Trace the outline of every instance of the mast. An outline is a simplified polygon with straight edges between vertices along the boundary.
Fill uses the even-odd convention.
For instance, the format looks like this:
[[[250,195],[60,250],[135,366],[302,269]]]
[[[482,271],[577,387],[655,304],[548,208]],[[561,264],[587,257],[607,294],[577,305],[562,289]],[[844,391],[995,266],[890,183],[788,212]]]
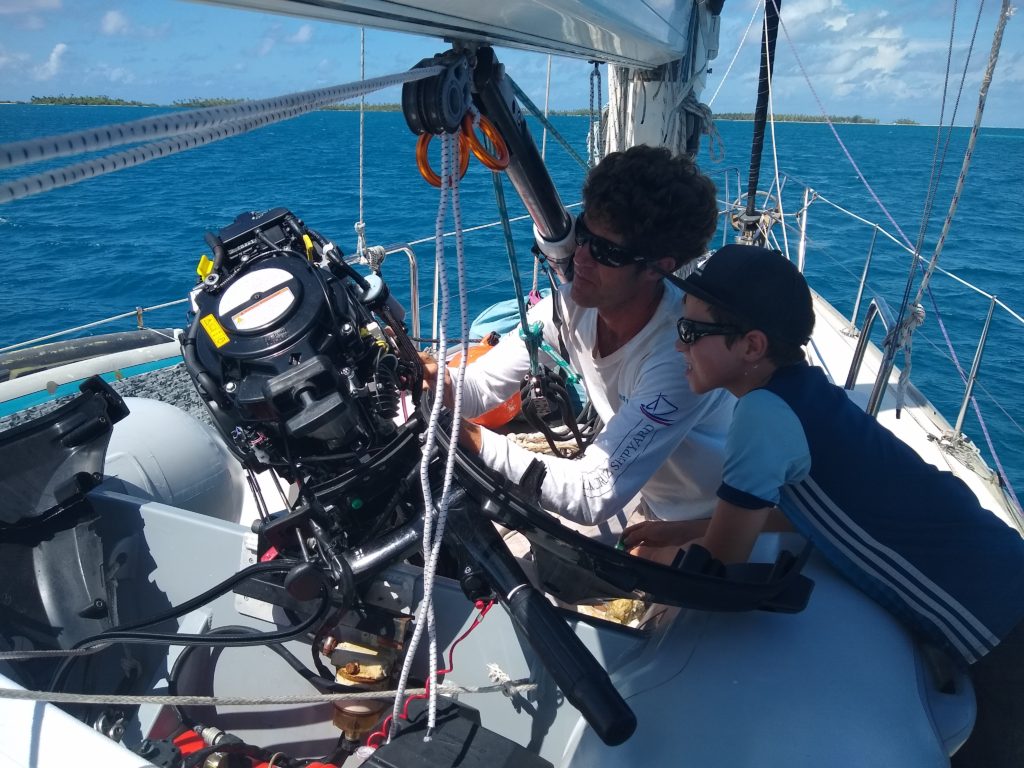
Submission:
[[[754,128],[751,149],[751,157],[748,181],[746,210],[741,219],[744,228],[739,238],[742,242],[755,243],[759,215],[756,209],[756,196],[759,178],[770,89],[779,21],[779,8],[782,0],[765,0],[765,18],[762,33],[761,59],[758,88],[758,95],[754,115]]]

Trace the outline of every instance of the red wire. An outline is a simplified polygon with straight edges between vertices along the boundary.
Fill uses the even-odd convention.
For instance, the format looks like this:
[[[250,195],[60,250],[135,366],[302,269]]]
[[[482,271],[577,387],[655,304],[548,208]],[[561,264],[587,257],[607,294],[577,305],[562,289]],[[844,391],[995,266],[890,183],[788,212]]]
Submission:
[[[480,611],[470,627],[451,644],[448,655],[448,667],[443,670],[438,670],[425,683],[426,693],[412,695],[406,699],[402,713],[398,716],[403,720],[408,720],[408,711],[411,701],[428,698],[432,680],[437,676],[451,673],[454,669],[453,657],[455,649],[461,641],[465,639],[481,622],[496,601],[491,600],[486,603],[479,599],[474,606]],[[380,745],[372,741],[386,738],[393,717],[389,714],[385,719],[380,729],[367,737],[366,746],[376,748]]]

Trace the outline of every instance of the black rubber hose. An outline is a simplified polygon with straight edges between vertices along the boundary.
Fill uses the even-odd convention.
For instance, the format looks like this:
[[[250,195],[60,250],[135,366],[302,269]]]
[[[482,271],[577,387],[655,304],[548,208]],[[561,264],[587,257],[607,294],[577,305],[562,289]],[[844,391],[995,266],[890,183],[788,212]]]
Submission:
[[[200,318],[198,312],[185,334],[181,343],[183,359],[187,369],[202,390],[206,400],[212,400],[222,409],[226,406],[220,396],[220,390],[209,373],[199,361],[196,349],[196,340],[200,323]]]
[[[287,572],[297,561],[287,560],[270,563],[258,563],[239,572],[198,596],[153,617],[129,624],[123,624],[101,633],[80,640],[72,647],[76,649],[99,642],[113,632],[125,632],[175,619],[223,595],[238,583],[253,575],[270,572]],[[55,671],[49,689],[55,691],[60,690],[71,666],[78,657],[72,656],[64,659]]]
[[[219,273],[222,267],[226,254],[225,248],[220,238],[212,232],[207,231],[204,235],[205,242],[211,247],[214,255],[212,271]]]

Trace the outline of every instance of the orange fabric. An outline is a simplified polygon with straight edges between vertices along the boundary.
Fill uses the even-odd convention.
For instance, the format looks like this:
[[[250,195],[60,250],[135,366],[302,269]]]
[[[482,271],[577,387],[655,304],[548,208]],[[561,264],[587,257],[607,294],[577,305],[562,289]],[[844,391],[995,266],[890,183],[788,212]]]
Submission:
[[[480,415],[468,420],[473,423],[488,429],[496,429],[506,424],[519,414],[521,407],[521,397],[518,390],[508,399]],[[467,365],[471,364],[492,349],[493,347],[486,343],[480,343],[469,347],[467,354]],[[461,351],[456,353],[449,359],[448,368],[457,367],[461,359]]]

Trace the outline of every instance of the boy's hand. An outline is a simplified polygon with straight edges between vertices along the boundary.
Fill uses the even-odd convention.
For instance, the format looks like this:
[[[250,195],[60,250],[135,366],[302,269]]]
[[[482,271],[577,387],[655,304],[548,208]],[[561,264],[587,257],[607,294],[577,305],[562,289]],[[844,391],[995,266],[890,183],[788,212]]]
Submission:
[[[688,521],[644,521],[626,528],[623,533],[621,540],[624,548],[629,551],[641,546],[646,548],[681,547],[704,534],[708,523],[707,519]]]

